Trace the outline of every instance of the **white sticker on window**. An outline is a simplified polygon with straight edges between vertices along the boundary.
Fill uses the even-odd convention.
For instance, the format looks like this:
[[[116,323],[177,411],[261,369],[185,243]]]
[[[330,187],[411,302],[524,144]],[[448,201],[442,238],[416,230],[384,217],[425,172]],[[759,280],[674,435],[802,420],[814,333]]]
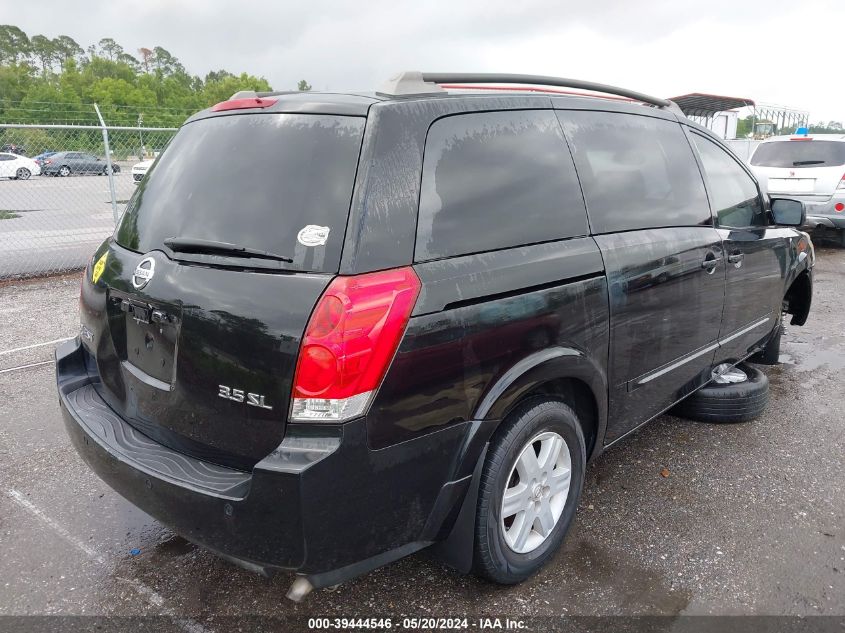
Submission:
[[[298,243],[308,247],[322,246],[326,244],[330,230],[330,227],[314,225],[307,225],[300,230],[297,236]]]

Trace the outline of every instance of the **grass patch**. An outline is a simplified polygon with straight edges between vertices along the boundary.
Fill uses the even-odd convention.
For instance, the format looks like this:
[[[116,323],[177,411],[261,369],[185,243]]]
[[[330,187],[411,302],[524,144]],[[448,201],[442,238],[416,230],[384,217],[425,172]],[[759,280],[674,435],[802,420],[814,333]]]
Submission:
[[[20,217],[19,215],[13,212],[4,210],[0,210],[0,220],[12,219]]]

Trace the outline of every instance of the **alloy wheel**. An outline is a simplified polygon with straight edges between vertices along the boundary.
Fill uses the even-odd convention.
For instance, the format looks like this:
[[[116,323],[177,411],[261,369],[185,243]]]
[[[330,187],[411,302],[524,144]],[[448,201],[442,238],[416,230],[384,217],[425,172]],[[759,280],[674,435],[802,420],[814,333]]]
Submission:
[[[738,367],[732,366],[727,363],[723,363],[714,368],[712,372],[713,381],[718,384],[735,384],[744,382],[748,380],[748,376],[743,370]]]
[[[537,435],[524,446],[512,467],[502,499],[500,525],[504,539],[510,549],[519,554],[529,553],[539,547],[551,534],[559,520],[568,497],[571,478],[571,457],[567,444],[559,434],[547,431]]]

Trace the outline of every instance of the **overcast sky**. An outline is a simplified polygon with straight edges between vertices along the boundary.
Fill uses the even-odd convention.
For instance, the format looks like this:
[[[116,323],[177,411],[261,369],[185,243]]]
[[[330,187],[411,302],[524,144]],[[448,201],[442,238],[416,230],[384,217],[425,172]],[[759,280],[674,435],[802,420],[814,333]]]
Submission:
[[[841,79],[845,47],[845,3],[841,0],[705,0],[585,0],[572,1],[535,0],[367,1],[313,0],[302,2],[255,3],[226,0],[156,0],[71,2],[0,0],[0,23],[16,24],[29,34],[70,35],[84,47],[110,36],[135,56],[138,48],[160,45],[179,58],[190,73],[202,75],[216,68],[262,75],[277,89],[293,88],[304,77],[318,90],[373,89],[398,70],[509,72],[556,75],[609,83],[668,98],[693,91],[738,96],[810,111],[812,121],[845,120]]]

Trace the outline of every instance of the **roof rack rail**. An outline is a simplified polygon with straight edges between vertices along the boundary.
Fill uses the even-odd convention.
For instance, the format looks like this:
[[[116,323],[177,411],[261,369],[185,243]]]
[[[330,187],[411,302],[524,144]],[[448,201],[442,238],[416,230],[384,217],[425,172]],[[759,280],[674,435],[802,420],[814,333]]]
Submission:
[[[395,96],[406,96],[445,93],[446,91],[435,83],[425,79],[423,73],[416,71],[404,71],[390,78],[376,93],[377,95],[390,97]]]
[[[523,84],[543,86],[554,86],[587,90],[624,97],[658,107],[672,110],[677,114],[683,114],[673,101],[618,87],[588,81],[550,76],[489,73],[449,73],[412,71],[401,73],[392,79],[380,90],[380,94],[398,96],[443,92],[439,84],[481,84],[486,83],[509,84]]]
[[[669,100],[651,96],[641,93],[626,89],[589,81],[549,76],[514,74],[482,73],[422,73],[423,79],[428,82],[450,84],[492,83],[541,85],[574,88],[621,96],[663,108],[669,108],[672,104]]]

